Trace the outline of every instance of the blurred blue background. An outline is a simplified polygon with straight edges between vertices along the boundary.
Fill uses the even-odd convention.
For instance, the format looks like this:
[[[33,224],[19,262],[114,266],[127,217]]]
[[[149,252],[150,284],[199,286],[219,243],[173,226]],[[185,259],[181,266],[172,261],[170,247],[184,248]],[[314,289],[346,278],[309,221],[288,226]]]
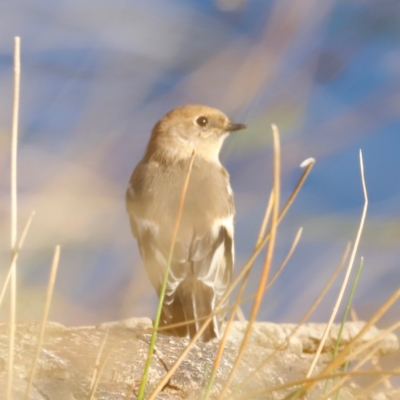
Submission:
[[[280,127],[282,146],[282,202],[287,199],[302,171],[298,166],[306,158],[315,157],[317,161],[296,202],[279,228],[273,270],[284,258],[300,226],[305,228],[299,246],[280,278],[266,294],[258,319],[297,322],[309,307],[340,260],[347,242],[355,239],[363,205],[358,152],[362,148],[370,204],[358,256],[365,256],[364,268],[353,303],[360,318],[368,318],[400,284],[400,180],[400,3],[396,0],[371,1],[297,0],[164,0],[30,1],[22,0],[0,4],[0,262],[2,283],[9,265],[10,208],[9,203],[9,166],[13,71],[13,36],[20,35],[22,47],[21,111],[18,164],[19,208],[19,233],[33,208],[37,212],[18,263],[18,313],[21,318],[40,318],[54,245],[61,244],[61,258],[50,319],[69,325],[88,324],[133,316],[154,316],[156,297],[142,267],[135,240],[131,236],[124,200],[126,186],[132,170],[142,156],[153,124],[170,109],[186,103],[201,103],[220,108],[235,121],[249,124],[248,130],[233,135],[226,141],[221,158],[229,171],[236,201],[236,272],[242,267],[253,248],[272,184],[271,122]],[[315,322],[327,320],[340,287],[338,280],[312,318]],[[256,264],[246,293],[255,291],[264,256]],[[386,317],[387,323],[399,316],[398,304]]]

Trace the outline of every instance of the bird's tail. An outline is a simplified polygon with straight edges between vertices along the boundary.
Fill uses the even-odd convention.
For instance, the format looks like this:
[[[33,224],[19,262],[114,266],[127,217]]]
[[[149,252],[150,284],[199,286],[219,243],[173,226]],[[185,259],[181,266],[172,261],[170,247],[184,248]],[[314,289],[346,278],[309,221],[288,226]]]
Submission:
[[[193,320],[209,316],[214,311],[215,294],[212,288],[206,285],[201,280],[196,280],[188,281],[184,280],[178,287],[179,293],[182,303],[186,321]],[[214,338],[218,338],[220,328],[217,318],[214,316],[212,320],[203,333],[200,340],[204,341],[208,341]],[[205,321],[203,320],[188,325],[189,334],[191,338],[196,334]]]
[[[170,324],[195,320],[209,316],[214,310],[215,304],[215,294],[212,288],[206,285],[199,280],[183,280],[176,289],[174,300],[170,305],[164,305],[161,321],[165,321],[162,325],[167,325],[166,321]],[[221,320],[218,316],[214,316],[211,322],[202,334],[199,340],[205,342],[220,336]],[[203,324],[205,320],[200,320],[182,327],[171,329],[169,333],[179,336],[188,336],[193,337]]]

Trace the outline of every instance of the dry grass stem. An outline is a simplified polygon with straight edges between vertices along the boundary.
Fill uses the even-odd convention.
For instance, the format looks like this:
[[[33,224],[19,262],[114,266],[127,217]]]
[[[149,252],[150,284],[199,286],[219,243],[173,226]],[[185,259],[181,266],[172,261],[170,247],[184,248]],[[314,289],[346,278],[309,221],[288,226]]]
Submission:
[[[223,337],[220,341],[218,350],[214,360],[213,366],[204,398],[204,400],[208,400],[211,393],[213,382],[215,378],[218,366],[222,357],[225,346],[232,324],[234,318],[240,309],[239,306],[241,302],[243,293],[247,283],[251,270],[249,269],[243,279],[241,284],[235,301],[233,307],[230,317],[226,325]],[[264,236],[270,216],[272,211],[273,199],[273,192],[271,192],[268,203],[260,229],[255,247],[255,249],[259,246]],[[270,285],[268,285],[264,291],[267,290]],[[253,297],[254,297],[258,294],[256,292]],[[274,275],[277,277],[278,273]],[[280,271],[284,268],[280,269]]]
[[[17,230],[17,156],[18,134],[19,106],[20,84],[20,38],[15,36],[14,41],[14,98],[13,103],[12,126],[11,151],[11,257],[13,261],[16,252]],[[7,393],[7,400],[11,400],[12,396],[12,387],[14,363],[15,326],[16,314],[16,261],[13,262],[14,266],[11,270],[10,317],[8,364]]]
[[[11,263],[5,282],[4,282],[0,296],[0,307],[2,305],[7,288],[11,277],[12,271],[15,268],[19,253],[22,247],[29,229],[33,218],[35,214],[34,210],[32,212],[26,223],[19,241],[18,244],[17,249],[13,256]]]
[[[384,384],[386,388],[392,388],[393,386],[390,381],[389,377],[384,377],[378,380],[379,383],[383,381]],[[351,320],[354,321],[359,321],[358,316],[354,307],[353,306],[350,308],[350,312]],[[371,362],[375,369],[380,370],[378,371],[382,370],[378,360],[376,359],[371,359]]]
[[[243,396],[237,400],[252,400],[268,393],[276,392],[296,386],[305,385],[314,387],[318,382],[328,379],[339,378],[347,376],[361,377],[366,376],[400,376],[400,371],[397,369],[393,370],[383,370],[378,372],[374,370],[352,371],[331,373],[329,374],[321,374],[317,376],[293,381],[283,384],[271,387],[266,388],[255,392],[250,392]],[[306,392],[298,390],[285,397],[283,400],[291,400],[305,395]]]
[[[352,377],[350,375],[342,377],[339,381],[337,381],[331,389],[326,393],[323,396],[320,400],[325,400],[327,399],[333,394],[342,388],[343,384],[349,379]],[[377,346],[371,351],[361,360],[355,365],[351,371],[352,372],[358,371],[359,369],[369,361],[370,361],[373,356],[379,351],[381,346]]]
[[[380,371],[383,369],[379,363],[379,360],[375,358],[373,358],[372,360],[371,358],[371,363],[375,369],[375,370]],[[383,381],[384,386],[388,389],[394,388],[391,382],[389,377],[384,377],[382,381]]]
[[[320,342],[317,350],[310,367],[306,377],[310,377],[313,371],[322,350],[323,346],[330,331],[332,325],[337,313],[343,297],[352,269],[363,229],[367,211],[368,205],[368,198],[365,181],[364,172],[364,168],[362,154],[361,149],[359,154],[360,158],[361,177],[363,189],[364,197],[364,205],[360,223],[357,234],[353,249],[348,266],[344,280],[342,285],[336,302],[329,320]]]
[[[217,372],[217,369],[221,360],[225,346],[231,326],[239,305],[238,301],[236,301],[233,306],[230,317],[228,321],[222,338],[220,341],[217,353],[214,359],[213,367],[210,376],[207,387],[206,392],[203,399],[208,400],[211,393],[212,386]],[[241,289],[238,294],[238,298],[240,299],[242,293]],[[243,283],[240,289],[244,288]]]
[[[257,248],[260,244],[265,234],[268,222],[272,211],[273,201],[273,192],[271,192],[270,195],[268,203],[264,216],[263,220],[257,239],[255,248]]]
[[[350,309],[350,317],[352,321],[359,321],[358,316],[354,307],[352,306]]]
[[[258,372],[274,357],[289,344],[290,340],[295,334],[298,330],[303,324],[312,314],[325,296],[328,291],[337,277],[339,273],[342,269],[347,259],[350,249],[350,242],[346,247],[345,251],[339,264],[334,271],[332,275],[319,295],[310,308],[291,332],[287,338],[259,365],[249,374],[243,379],[241,383],[237,385],[234,389],[238,390],[254,375]]]
[[[387,311],[397,300],[400,296],[400,287],[391,296],[379,309],[359,332],[344,348],[335,359],[330,362],[321,373],[324,376],[328,376],[333,371],[341,366],[344,362],[349,361],[348,356],[351,351],[353,351],[351,356],[353,357],[376,341],[379,335],[365,345],[361,346],[355,350],[353,350],[354,344],[365,334]],[[286,397],[285,400],[297,398],[309,392],[313,387],[314,385],[311,381],[300,389],[296,391],[296,395],[292,394]],[[400,324],[400,321],[388,329],[395,329],[394,327]],[[383,331],[387,332],[388,330]]]
[[[130,400],[132,392],[133,392],[134,387],[134,383],[130,383],[132,384],[128,384],[128,386],[125,396],[124,400]]]
[[[242,358],[245,349],[250,338],[251,331],[259,309],[263,297],[264,289],[266,285],[269,274],[273,253],[275,246],[279,212],[280,194],[280,149],[279,132],[276,125],[272,125],[274,151],[273,184],[273,200],[270,236],[263,269],[260,280],[256,296],[244,336],[233,366],[218,398],[222,399],[226,393]]]
[[[94,383],[92,387],[91,388],[89,395],[88,400],[93,400],[100,380],[101,375],[110,356],[117,344],[114,344],[110,349],[106,355],[99,369]]]
[[[211,375],[208,388],[206,394],[204,398],[207,399],[211,391],[211,386],[216,373],[217,368],[219,364],[227,338],[230,326],[232,322],[236,308],[234,308],[231,315],[226,327],[223,338],[220,343],[217,355],[214,361],[213,369]],[[265,288],[264,291],[268,290],[283,270],[287,263],[290,259],[300,239],[302,232],[303,228],[300,228],[297,233],[293,243],[289,252],[269,283]],[[241,298],[241,293],[239,293],[236,301],[233,306],[236,307],[240,304]],[[254,293],[254,294],[248,297],[253,298],[258,294]],[[240,289],[244,288],[243,284]]]
[[[362,256],[357,269],[355,277],[353,281],[347,301],[345,309],[343,313],[342,318],[337,336],[334,347],[333,351],[332,358],[336,358],[339,348],[344,328],[347,321],[350,308],[353,301],[354,295],[363,266],[364,262],[364,258]],[[340,392],[339,390],[335,395],[334,400],[338,400]],[[343,368],[345,372],[348,368],[348,362],[346,362]],[[324,391],[325,393],[330,381],[326,381]]]
[[[283,261],[269,282],[266,287],[266,290],[270,288],[279,276],[291,258],[298,244],[301,237],[303,231],[303,227],[300,227],[297,233],[290,249],[288,253]]]
[[[391,388],[393,386],[388,387],[385,382],[387,381],[389,377],[385,376],[382,376],[369,385],[361,389],[357,394],[357,395],[361,397],[362,395],[366,393],[370,393],[375,387],[381,383],[383,383],[387,388]],[[398,367],[393,371],[400,372],[400,367]],[[382,372],[382,368],[379,368],[378,372]],[[396,352],[399,353],[399,351]]]
[[[44,336],[44,334],[48,317],[53,291],[59,263],[60,255],[60,247],[61,246],[57,245],[54,253],[50,275],[49,282],[47,288],[47,292],[44,310],[43,316],[42,318],[40,332],[33,364],[26,391],[25,400],[28,400],[30,393],[36,369],[39,358]]]
[[[21,73],[20,62],[20,38],[15,36],[14,41],[14,80],[13,101],[12,124],[11,151],[11,245],[12,253],[16,250],[17,234],[17,162],[18,140],[19,105],[20,87],[20,77]]]
[[[393,386],[389,378],[390,377],[384,377],[380,379],[379,379],[377,384],[383,381],[384,384],[386,388],[392,388]],[[354,307],[352,306],[350,309],[350,314],[352,321],[358,321],[359,319],[356,311]],[[380,371],[382,370],[378,360],[373,359],[371,362],[376,369]]]
[[[397,321],[397,322],[393,324],[388,328],[387,328],[374,337],[369,341],[368,342],[361,345],[345,358],[345,361],[349,361],[348,362],[352,361],[354,357],[366,350],[377,342],[384,339],[387,335],[395,330],[400,327],[400,321]]]
[[[93,389],[96,378],[97,377],[100,364],[100,359],[106,342],[108,337],[109,331],[109,329],[107,329],[106,333],[103,339],[96,357],[95,364],[91,381],[90,389],[92,390]]]
[[[173,233],[171,241],[171,245],[163,282],[161,290],[159,295],[159,299],[154,326],[155,329],[152,334],[148,355],[145,366],[142,380],[139,388],[138,399],[139,400],[143,399],[152,357],[154,351],[157,335],[157,331],[162,310],[167,283],[170,267],[171,266],[174,249],[179,229],[185,199],[190,177],[191,172],[195,156],[195,152],[193,151],[189,164],[186,178],[183,186]]]

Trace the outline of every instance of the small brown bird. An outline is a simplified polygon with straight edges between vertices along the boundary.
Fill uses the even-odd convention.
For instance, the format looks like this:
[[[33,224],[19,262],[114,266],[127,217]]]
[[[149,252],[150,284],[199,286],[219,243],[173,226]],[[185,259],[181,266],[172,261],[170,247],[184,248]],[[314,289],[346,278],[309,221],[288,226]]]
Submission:
[[[224,140],[230,132],[244,129],[245,125],[232,123],[220,110],[200,105],[185,105],[169,112],[154,126],[145,155],[133,171],[127,191],[126,203],[133,235],[137,239],[141,256],[152,284],[159,296],[164,276],[181,194],[193,151],[195,153],[168,280],[160,322],[161,326],[183,322],[207,316],[213,311],[231,282],[234,259],[234,202],[228,174],[218,158]],[[204,332],[201,339],[206,341],[219,336],[225,311],[214,317],[212,322]],[[168,334],[193,337],[203,322],[197,322],[170,330]]]

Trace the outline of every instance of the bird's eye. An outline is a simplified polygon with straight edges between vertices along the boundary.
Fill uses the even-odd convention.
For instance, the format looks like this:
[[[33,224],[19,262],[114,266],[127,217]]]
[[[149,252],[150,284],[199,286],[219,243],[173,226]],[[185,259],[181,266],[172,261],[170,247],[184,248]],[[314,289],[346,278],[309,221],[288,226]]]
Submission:
[[[201,127],[205,127],[208,123],[208,119],[206,117],[202,116],[200,116],[200,117],[196,119],[196,123]]]

